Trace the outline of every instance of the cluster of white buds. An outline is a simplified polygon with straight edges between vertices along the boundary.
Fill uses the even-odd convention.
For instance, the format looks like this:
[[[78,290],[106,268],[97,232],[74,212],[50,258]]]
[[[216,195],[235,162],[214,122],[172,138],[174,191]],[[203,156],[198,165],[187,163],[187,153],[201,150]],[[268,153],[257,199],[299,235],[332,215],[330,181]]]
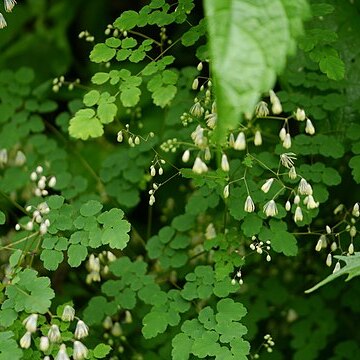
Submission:
[[[15,166],[19,167],[23,166],[26,162],[26,157],[24,153],[20,150],[17,150],[17,151],[14,158],[10,158],[9,160],[7,149],[4,148],[0,150],[0,167],[3,167],[9,163],[13,164]]]
[[[30,214],[31,214],[31,220],[30,220],[24,225],[16,224],[14,229],[18,231],[22,228],[25,230],[29,231],[33,230],[36,224],[38,224],[39,228],[39,233],[42,235],[46,234],[48,229],[50,225],[50,223],[49,219],[45,219],[43,215],[48,215],[50,211],[50,209],[46,202],[39,203],[36,208],[30,205],[26,207],[26,211]]]
[[[282,107],[281,103],[279,99],[273,90],[270,90],[269,93],[270,97],[270,101],[272,105],[272,113],[276,115],[282,113]]]
[[[150,167],[150,174],[153,178],[158,173],[159,176],[163,175],[164,169],[163,171],[162,165],[166,163],[164,159],[159,159],[157,155],[152,162],[152,164]],[[158,167],[158,170],[156,170],[156,167]]]
[[[180,119],[182,123],[183,126],[185,127],[192,123],[194,119],[193,118],[189,113],[184,112],[180,117]]]
[[[56,93],[59,92],[60,88],[65,84],[65,80],[64,76],[60,76],[59,78],[54,78],[53,81],[52,91]],[[70,81],[66,81],[66,83],[68,86],[68,90],[72,91],[76,85],[80,84],[80,79],[76,79],[76,80],[69,82]]]
[[[115,28],[114,28],[112,24],[108,24],[106,29],[105,31],[105,35],[110,35],[111,33],[113,37],[118,37],[119,35],[119,30]],[[127,31],[121,31],[122,34],[125,38],[127,35]]]
[[[90,255],[87,264],[87,269],[89,272],[86,278],[86,284],[90,284],[93,282],[101,282],[101,275],[104,276],[109,273],[109,268],[108,264],[116,260],[116,256],[110,251],[104,251],[97,256],[93,254]]]
[[[11,12],[16,4],[16,1],[14,0],[4,0],[4,7],[6,12]],[[4,17],[0,11],[0,29],[2,29],[6,27],[7,25],[6,21]]]
[[[88,32],[90,31],[85,30],[83,31],[81,31],[78,36],[79,39],[85,39],[85,41],[90,42],[94,42],[94,36],[93,36]]]
[[[266,261],[270,262],[271,261],[271,257],[269,253],[269,252],[271,249],[271,242],[272,241],[268,240],[264,243],[263,241],[259,241],[254,235],[252,238],[252,242],[249,247],[250,247],[251,250],[255,251],[259,254],[261,254],[265,253],[266,255]]]
[[[243,285],[244,282],[242,276],[241,267],[236,273],[234,277],[231,281],[232,286],[233,285],[237,285],[236,284],[238,281],[239,285]]]
[[[150,132],[146,138],[144,138],[138,135],[133,134],[130,130],[130,125],[126,123],[126,129],[125,129],[118,131],[117,136],[117,142],[121,143],[124,139],[124,132],[127,136],[127,141],[130,147],[135,147],[135,146],[140,144],[142,140],[147,142],[148,138],[152,138],[156,135],[152,132]]]
[[[266,348],[267,352],[271,353],[273,350],[273,348],[275,344],[270,334],[268,334],[264,336],[264,347]]]
[[[150,192],[148,192],[150,196],[149,201],[149,205],[152,206],[155,202],[155,192],[158,190],[159,186],[158,184],[154,183],[152,185],[153,188],[148,191]]]
[[[175,153],[178,147],[179,147],[178,140],[177,138],[172,138],[174,139],[169,139],[160,145],[160,148],[165,152],[170,152]]]
[[[32,314],[23,320],[23,326],[24,324],[26,330],[25,334],[21,337],[20,342],[20,347],[26,349],[27,349],[31,346],[31,342],[32,338],[31,339],[31,334],[36,332],[37,328],[37,326],[38,314]]]
[[[191,137],[196,147],[203,149],[208,146],[208,140],[204,133],[205,131],[205,129],[200,125],[199,124],[193,132],[192,131]]]
[[[41,166],[37,166],[37,168],[30,175],[30,179],[37,184],[36,185],[34,192],[35,196],[39,197],[46,196],[47,196],[49,192],[46,188],[52,188],[56,186],[56,184],[57,180],[55,176],[52,176],[47,178],[46,176],[42,175],[43,171],[43,167]]]

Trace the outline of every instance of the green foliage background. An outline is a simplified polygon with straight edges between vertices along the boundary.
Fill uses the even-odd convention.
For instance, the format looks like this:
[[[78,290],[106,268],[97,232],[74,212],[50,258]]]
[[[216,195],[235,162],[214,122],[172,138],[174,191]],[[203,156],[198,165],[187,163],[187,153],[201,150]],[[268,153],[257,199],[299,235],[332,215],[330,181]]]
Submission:
[[[91,328],[85,341],[90,359],[256,359],[355,359],[360,352],[357,322],[359,315],[359,236],[356,230],[358,216],[352,207],[359,200],[360,166],[360,64],[359,60],[360,6],[359,1],[323,1],[259,0],[251,4],[246,1],[193,1],[116,1],[22,0],[6,18],[8,26],[0,32],[0,150],[7,149],[7,160],[0,156],[0,229],[1,233],[0,272],[0,359],[44,359],[39,347],[39,336],[47,334],[50,324],[58,324],[71,355],[73,325],[60,320],[64,304],[73,304],[77,314]],[[296,153],[295,171],[311,183],[319,208],[303,208],[303,219],[294,223],[296,204],[285,210],[286,199],[293,201],[299,180],[290,180],[278,157],[285,152]],[[204,128],[212,154],[207,173],[198,174],[190,169],[196,156],[203,156],[205,150],[192,142],[191,135],[198,124]],[[253,109],[261,98],[268,103],[268,90],[275,90],[282,104],[282,115],[256,116]],[[57,183],[39,198],[34,195],[35,182],[29,178],[39,165],[48,179],[55,175]],[[22,321],[31,313],[39,313],[37,331],[28,350],[18,344],[25,331]],[[32,230],[25,227],[43,201],[50,209],[42,216],[51,223],[43,235],[37,222]],[[189,109],[198,101],[218,119],[215,130]],[[229,146],[229,132],[237,133],[245,130],[248,143],[245,151],[237,151]],[[292,115],[298,107],[303,108],[317,130],[314,137],[304,133],[305,125]],[[284,150],[277,136],[285,117],[293,141],[290,150]],[[90,256],[99,256],[101,281],[91,281]],[[250,245],[271,240],[270,258],[251,250]],[[263,205],[274,198],[279,212],[272,218],[265,217]],[[256,204],[255,212],[246,212],[243,206],[249,193]],[[260,188],[269,177],[277,178],[267,194]],[[221,156],[226,153],[230,163],[230,172],[221,169]],[[276,345],[267,352],[264,336],[270,333]],[[314,251],[320,236],[326,237],[327,249]],[[80,40],[77,34],[87,29],[95,41]],[[262,146],[252,145],[257,129],[262,132]],[[189,148],[192,160],[185,165],[180,156]],[[60,344],[54,344],[45,354],[55,358]],[[329,252],[334,256],[330,270],[325,264]],[[20,164],[15,160],[20,150],[27,160]],[[155,203],[149,207],[149,190],[155,193]],[[342,269],[330,274],[339,258]],[[205,89],[193,89],[195,77]],[[56,92],[60,76],[65,76],[64,84]],[[230,184],[229,197],[224,196],[224,187]],[[113,325],[107,327],[103,320],[110,317]],[[209,237],[209,223],[217,232]],[[120,333],[115,331],[115,323],[122,325]],[[157,175],[149,174],[152,164]],[[332,243],[337,243],[337,249],[329,250]],[[348,250],[352,243],[356,252]],[[114,25],[105,33],[108,24]]]

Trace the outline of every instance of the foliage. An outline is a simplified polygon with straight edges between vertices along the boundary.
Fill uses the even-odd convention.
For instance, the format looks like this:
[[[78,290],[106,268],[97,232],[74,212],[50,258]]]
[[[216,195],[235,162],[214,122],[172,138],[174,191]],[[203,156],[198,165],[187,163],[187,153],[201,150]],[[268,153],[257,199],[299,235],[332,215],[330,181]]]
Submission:
[[[359,315],[359,248],[358,241],[360,154],[358,35],[360,27],[355,15],[360,11],[358,3],[337,0],[315,1],[195,1],[102,2],[32,1],[5,2],[6,15],[0,15],[0,41],[1,56],[0,89],[0,279],[0,359],[179,359],[355,359],[359,352],[359,337],[353,319]],[[337,278],[347,274],[346,283]]]

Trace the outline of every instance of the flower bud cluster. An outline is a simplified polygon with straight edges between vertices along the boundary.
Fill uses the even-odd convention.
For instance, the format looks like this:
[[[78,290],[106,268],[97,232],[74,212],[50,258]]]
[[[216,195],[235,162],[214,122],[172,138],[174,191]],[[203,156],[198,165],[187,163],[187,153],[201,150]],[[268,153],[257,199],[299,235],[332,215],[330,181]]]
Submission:
[[[124,35],[122,36],[127,37],[127,31],[125,30],[126,31],[120,30],[119,32],[119,29],[115,28],[114,27],[112,24],[108,24],[106,29],[104,33],[105,33],[105,35],[109,36],[110,34],[114,37],[118,37],[120,35]]]
[[[269,240],[265,241],[267,242],[259,241],[254,235],[252,238],[252,242],[249,247],[252,251],[256,251],[259,254],[266,254],[266,261],[269,262],[271,261],[271,257],[269,253],[269,252],[271,249],[271,241]]]
[[[84,360],[88,355],[88,350],[85,345],[78,341],[88,336],[89,330],[88,326],[81,320],[77,318],[77,323],[74,332],[73,357],[74,360]],[[52,349],[52,345],[60,343],[62,339],[60,328],[58,324],[51,324],[46,334],[41,336],[38,347],[40,351],[46,354]],[[32,341],[32,336],[35,336],[38,329],[37,325],[39,314],[31,314],[22,321],[26,331],[19,341],[20,347],[24,349],[30,349]],[[65,322],[72,322],[75,318],[75,310],[71,305],[66,305],[63,310],[61,317],[61,320]],[[55,358],[58,360],[63,360],[70,359],[67,353],[66,345],[63,343],[59,346],[59,350]],[[48,354],[45,358],[49,358]]]
[[[34,194],[38,197],[47,196],[49,192],[46,188],[52,188],[56,186],[56,184],[57,180],[55,176],[47,177],[43,175],[43,167],[41,166],[37,166],[37,168],[30,174],[30,178],[35,184]]]
[[[53,84],[52,88],[53,92],[57,93],[64,84],[68,85],[68,90],[71,91],[73,90],[76,85],[80,84],[80,79],[77,79],[71,82],[69,81],[65,81],[65,80],[64,76],[60,76],[59,78],[54,78],[53,80]]]
[[[35,207],[30,205],[26,207],[26,211],[31,215],[31,219],[24,225],[20,225],[19,223],[15,225],[15,230],[19,231],[22,228],[27,231],[31,231],[39,225],[39,233],[42,235],[46,234],[49,227],[50,227],[50,223],[49,219],[45,218],[45,215],[48,215],[50,213],[50,209],[46,202],[42,202]]]
[[[101,282],[101,276],[106,276],[109,272],[109,266],[108,264],[116,260],[116,256],[110,251],[104,251],[97,256],[93,254],[90,255],[86,266],[89,273],[86,278],[86,284],[90,284],[93,282]]]
[[[90,31],[85,30],[83,31],[81,31],[78,36],[79,39],[85,39],[85,41],[90,42],[94,42],[94,36],[93,36],[88,32]]]
[[[160,148],[165,152],[170,152],[175,153],[179,146],[177,137],[172,139],[169,139],[160,145]]]
[[[239,285],[243,285],[244,281],[243,282],[241,267],[236,273],[234,277],[231,281],[232,286],[233,285],[236,285],[236,283],[239,283]]]

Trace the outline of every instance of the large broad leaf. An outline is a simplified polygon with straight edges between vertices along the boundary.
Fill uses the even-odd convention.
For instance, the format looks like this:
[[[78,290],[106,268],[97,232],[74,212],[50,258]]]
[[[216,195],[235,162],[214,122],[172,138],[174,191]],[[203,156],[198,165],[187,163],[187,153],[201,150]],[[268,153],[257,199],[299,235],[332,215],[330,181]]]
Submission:
[[[336,272],[330,275],[320,282],[311,288],[305,291],[305,293],[310,293],[316,290],[322,286],[332,281],[340,276],[348,274],[346,281],[348,281],[355,277],[360,275],[360,252],[356,252],[353,256],[341,256],[339,255],[334,257],[345,262],[347,264]]]
[[[306,0],[211,0],[204,0],[208,28],[212,66],[212,72],[215,84],[218,115],[218,123],[216,133],[217,140],[223,142],[227,130],[236,126],[244,113],[252,113],[255,105],[261,94],[271,89],[274,85],[277,75],[284,69],[287,54],[294,52],[296,43],[294,39],[302,33],[302,20],[308,15],[309,11]]]

